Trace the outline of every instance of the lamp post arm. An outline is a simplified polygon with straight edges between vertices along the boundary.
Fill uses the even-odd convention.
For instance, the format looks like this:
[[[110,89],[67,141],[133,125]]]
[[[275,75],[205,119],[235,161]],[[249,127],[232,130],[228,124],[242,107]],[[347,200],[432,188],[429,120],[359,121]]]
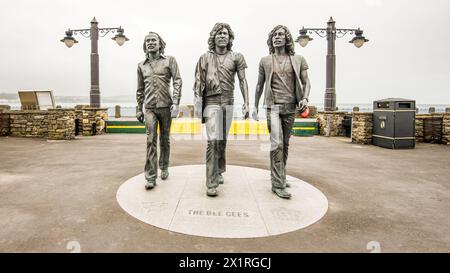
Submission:
[[[114,33],[121,28],[117,27],[113,28],[101,28],[97,29],[99,30],[100,37],[104,37],[105,36],[110,32]],[[90,38],[91,33],[90,35],[91,30],[89,29],[77,29],[73,30],[70,31],[72,31],[74,35],[80,34],[86,38]]]
[[[341,38],[345,36],[345,35],[349,33],[351,35],[356,34],[354,33],[358,30],[356,29],[336,29],[336,36],[337,38]]]
[[[104,37],[110,32],[114,33],[118,30],[122,28],[100,28],[98,29],[99,31],[100,37]]]
[[[72,31],[74,35],[80,34],[86,38],[90,38],[90,29],[78,29],[74,30],[70,30]]]
[[[325,28],[303,28],[310,34],[311,34],[315,33],[316,34],[322,38],[326,38],[327,36],[327,29]],[[337,38],[341,38],[345,36],[346,34],[350,34],[353,35],[359,29],[336,29],[336,36]]]
[[[100,31],[104,30],[102,31],[108,30],[109,31],[113,30],[117,30],[121,28],[119,27],[116,27],[112,28],[99,28]]]
[[[310,34],[315,33],[322,38],[325,38],[327,35],[327,29],[323,28],[303,28]]]
[[[335,29],[339,32],[340,31],[350,32],[354,32],[358,30],[359,29]]]

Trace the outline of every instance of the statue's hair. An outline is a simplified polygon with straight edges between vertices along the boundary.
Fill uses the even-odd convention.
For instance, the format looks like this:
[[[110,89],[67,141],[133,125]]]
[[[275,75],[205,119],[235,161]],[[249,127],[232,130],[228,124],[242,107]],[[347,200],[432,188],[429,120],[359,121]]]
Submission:
[[[215,48],[215,37],[218,31],[219,31],[224,28],[225,28],[228,30],[229,36],[229,42],[226,49],[231,50],[233,43],[234,37],[235,39],[234,33],[228,23],[216,23],[212,30],[211,29],[209,40],[208,38],[208,42],[209,50],[213,51]]]
[[[159,52],[160,54],[164,54],[164,50],[166,46],[166,44],[159,34],[158,34],[155,32],[150,32],[145,36],[144,40],[143,47],[144,52],[147,53],[147,49],[145,45],[147,36],[151,35],[149,34],[153,34],[157,36],[158,36],[159,41],[160,43],[160,47]]]
[[[285,30],[286,34],[286,45],[285,45],[287,53],[290,55],[294,55],[295,53],[294,40],[289,30],[286,26],[280,25],[278,25],[272,29],[268,36],[267,45],[268,45],[270,54],[273,54],[275,51],[272,39],[274,34],[278,29],[282,28]]]

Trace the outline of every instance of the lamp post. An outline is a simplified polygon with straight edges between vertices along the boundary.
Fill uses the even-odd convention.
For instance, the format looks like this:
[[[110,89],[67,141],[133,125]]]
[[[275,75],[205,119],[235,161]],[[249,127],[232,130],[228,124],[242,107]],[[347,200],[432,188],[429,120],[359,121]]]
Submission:
[[[300,31],[300,35],[296,41],[299,42],[300,46],[305,47],[311,39],[307,33],[311,34],[315,33],[319,36],[327,39],[326,75],[326,86],[324,102],[324,111],[336,111],[336,95],[335,84],[336,66],[335,43],[336,38],[342,38],[348,33],[356,35],[349,42],[354,44],[359,49],[364,43],[369,41],[362,35],[363,31],[359,29],[336,29],[335,22],[331,16],[327,24],[327,28],[307,28],[303,27]]]
[[[90,29],[83,29],[69,30],[65,32],[66,36],[60,41],[64,43],[70,49],[74,44],[79,42],[72,36],[75,35],[80,34],[86,38],[90,38],[91,42],[90,68],[91,74],[90,102],[90,107],[100,107],[100,99],[99,76],[99,63],[98,44],[98,40],[99,36],[103,37],[110,32],[118,32],[111,40],[115,40],[118,45],[121,46],[127,41],[130,40],[123,34],[125,30],[120,27],[118,28],[98,28],[98,23],[95,17],[90,21],[91,25]]]

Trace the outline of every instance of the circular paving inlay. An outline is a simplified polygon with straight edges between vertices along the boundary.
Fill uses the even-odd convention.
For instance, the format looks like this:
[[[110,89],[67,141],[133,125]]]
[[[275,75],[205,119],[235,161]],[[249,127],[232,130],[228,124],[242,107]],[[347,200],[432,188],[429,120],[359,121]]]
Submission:
[[[223,175],[225,183],[219,186],[218,191],[219,195],[215,197],[206,197],[206,171],[204,165],[186,165],[169,168],[169,178],[163,181],[158,178],[156,187],[150,190],[145,190],[145,179],[143,173],[128,180],[120,187],[117,193],[117,199],[121,207],[132,216],[148,224],[171,231],[180,233],[207,237],[228,238],[247,238],[271,236],[293,231],[309,226],[323,217],[328,209],[328,202],[324,194],[310,184],[291,176],[286,177],[291,186],[288,190],[292,195],[291,199],[282,199],[276,196],[271,190],[270,171],[255,168],[227,165],[227,170]]]

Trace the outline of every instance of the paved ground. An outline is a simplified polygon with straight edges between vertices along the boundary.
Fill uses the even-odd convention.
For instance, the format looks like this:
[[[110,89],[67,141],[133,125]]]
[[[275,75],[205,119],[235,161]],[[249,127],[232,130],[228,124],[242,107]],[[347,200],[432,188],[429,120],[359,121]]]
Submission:
[[[412,150],[390,150],[372,146],[363,146],[352,144],[344,138],[308,137],[292,137],[288,165],[288,174],[308,182],[323,192],[329,200],[329,211],[320,221],[304,229],[282,235],[253,239],[214,239],[178,234],[151,226],[133,218],[121,209],[116,200],[117,189],[126,180],[142,172],[145,155],[145,135],[109,135],[82,137],[72,141],[50,142],[42,139],[0,138],[0,252],[66,252],[67,242],[78,241],[83,252],[336,252],[368,252],[367,245],[370,241],[379,242],[382,252],[450,252],[450,146],[419,144]],[[264,148],[267,143],[254,140],[235,140],[228,144],[227,155],[229,164],[269,169],[268,153]],[[172,142],[171,166],[204,163],[205,140],[177,140]]]

